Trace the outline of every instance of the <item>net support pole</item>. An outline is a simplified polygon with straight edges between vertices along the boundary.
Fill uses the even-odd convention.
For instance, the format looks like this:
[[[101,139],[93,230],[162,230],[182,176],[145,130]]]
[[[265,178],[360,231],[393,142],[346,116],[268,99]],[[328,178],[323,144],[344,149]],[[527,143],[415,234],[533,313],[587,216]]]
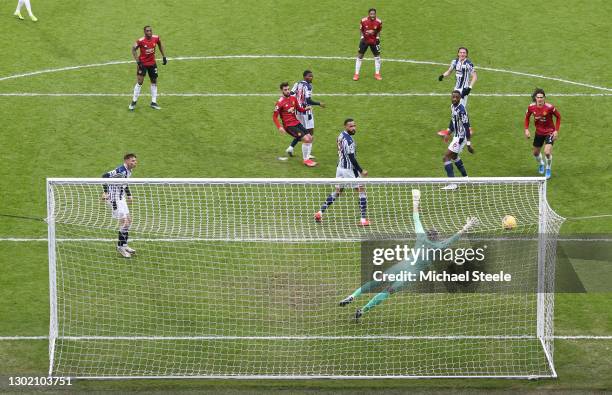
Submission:
[[[47,211],[48,237],[49,274],[49,293],[50,311],[49,334],[49,370],[48,375],[52,377],[54,363],[55,343],[58,336],[57,305],[57,293],[56,270],[56,250],[55,229],[54,198],[52,189],[52,185],[47,179]]]

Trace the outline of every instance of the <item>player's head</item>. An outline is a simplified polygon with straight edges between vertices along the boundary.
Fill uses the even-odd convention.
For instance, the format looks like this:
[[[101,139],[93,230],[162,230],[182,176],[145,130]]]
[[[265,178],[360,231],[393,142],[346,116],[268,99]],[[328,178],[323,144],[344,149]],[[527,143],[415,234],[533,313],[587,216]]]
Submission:
[[[546,97],[545,91],[541,88],[536,88],[532,95],[532,100],[539,106],[543,105],[545,103]]]
[[[463,60],[467,58],[469,50],[465,47],[459,47],[458,50],[457,55],[460,60]]]
[[[289,87],[289,83],[287,82],[282,82],[279,87],[283,95],[283,96],[288,97],[291,95],[291,91]]]
[[[376,18],[376,14],[377,12],[375,8],[370,8],[368,11],[368,15],[371,20],[377,19]]]
[[[148,25],[146,26],[144,26],[143,31],[144,29],[144,34],[147,38],[151,38],[153,34],[152,31],[152,27]]]
[[[131,170],[132,169],[136,167],[137,163],[137,156],[133,153],[126,153],[128,154],[124,155],[124,163],[127,169]]]
[[[453,90],[451,94],[451,98],[452,104],[456,106],[457,105],[460,103],[462,97],[461,96],[461,92],[457,90]]]
[[[310,83],[312,82],[313,78],[313,72],[309,70],[305,70],[303,73],[303,76],[304,80]]]
[[[344,122],[344,128],[350,135],[354,135],[356,132],[356,126],[355,121],[351,118],[347,118]]]
[[[428,240],[433,241],[437,241],[439,238],[439,233],[435,228],[431,228],[426,231],[426,235]]]

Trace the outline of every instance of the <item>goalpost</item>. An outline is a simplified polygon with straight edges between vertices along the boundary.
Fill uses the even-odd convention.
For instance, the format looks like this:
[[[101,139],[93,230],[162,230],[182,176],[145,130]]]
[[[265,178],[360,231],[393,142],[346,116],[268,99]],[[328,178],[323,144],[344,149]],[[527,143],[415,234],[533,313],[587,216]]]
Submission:
[[[289,378],[556,377],[553,360],[554,271],[557,235],[563,220],[547,205],[545,178],[395,179],[103,179],[51,178],[47,180],[50,293],[49,375],[88,378],[150,378],[173,377],[238,378]],[[371,246],[385,247],[400,243],[413,246],[416,239],[412,189],[421,190],[419,216],[424,228],[446,239],[463,227],[467,217],[477,217],[479,224],[464,234],[451,248],[480,248],[487,259],[460,264],[433,260],[426,270],[449,273],[479,272],[492,275],[502,271],[513,276],[511,281],[453,281],[407,285],[357,320],[354,313],[376,294],[366,292],[346,307],[338,303],[366,281]],[[127,260],[116,251],[118,224],[101,197],[104,183],[128,183],[131,190],[129,244],[137,252]],[[317,223],[312,217],[338,185],[344,190]],[[361,208],[357,185],[366,187],[368,227],[360,226]],[[510,230],[502,228],[502,217],[515,216],[517,226]],[[452,182],[457,189],[445,188]]]

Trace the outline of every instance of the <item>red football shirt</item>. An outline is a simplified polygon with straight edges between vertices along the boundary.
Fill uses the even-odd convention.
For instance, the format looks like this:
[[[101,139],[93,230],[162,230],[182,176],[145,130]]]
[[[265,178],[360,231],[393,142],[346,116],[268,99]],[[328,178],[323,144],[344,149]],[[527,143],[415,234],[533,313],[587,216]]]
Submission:
[[[284,127],[295,126],[300,123],[295,115],[295,110],[303,113],[307,111],[299,105],[298,101],[295,96],[288,96],[290,97],[281,96],[276,103],[275,108],[273,114],[273,119],[276,126],[280,128],[281,126],[278,120],[278,116],[280,115]]]
[[[557,109],[551,103],[544,103],[544,106],[539,107],[533,102],[527,109],[525,117],[525,129],[529,129],[530,118],[533,113],[534,118],[534,122],[536,129],[536,134],[541,135],[551,135],[555,130],[559,131],[561,120],[561,116]],[[553,123],[553,115],[555,116],[557,122]]]
[[[373,20],[368,17],[364,17],[361,21],[360,28],[362,34],[364,38],[365,43],[369,45],[376,45],[376,41],[378,35],[382,29],[382,22],[380,19],[376,18]],[[373,29],[374,33],[368,33],[366,32]]]
[[[156,47],[160,41],[159,36],[153,35],[150,39],[143,37],[137,40],[135,44],[140,50],[139,60],[141,61],[144,66],[152,66],[156,64],[155,53]]]

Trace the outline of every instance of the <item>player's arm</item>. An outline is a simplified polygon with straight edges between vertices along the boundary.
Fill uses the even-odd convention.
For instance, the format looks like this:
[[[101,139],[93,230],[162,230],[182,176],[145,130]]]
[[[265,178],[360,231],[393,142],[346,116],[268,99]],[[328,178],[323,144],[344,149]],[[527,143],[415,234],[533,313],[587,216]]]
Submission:
[[[278,105],[277,105],[273,113],[273,120],[277,128],[281,133],[285,133],[285,130],[281,124],[279,120],[280,113],[279,111],[280,109]]]
[[[438,249],[444,249],[451,245],[461,238],[462,235],[467,232],[473,227],[477,226],[479,223],[479,219],[476,217],[469,217],[466,222],[466,223],[459,231],[449,238],[438,242],[430,242],[432,247]]]
[[[526,138],[528,139],[530,138],[529,123],[530,125],[531,112],[528,107],[525,115],[524,124],[524,133]]]
[[[443,81],[443,79],[449,76],[452,72],[455,66],[454,60],[447,70],[442,74],[438,77],[438,79],[439,81]]]
[[[133,197],[132,196],[131,190],[130,190],[129,186],[126,186],[125,189],[126,197],[127,195],[128,200],[132,200]]]
[[[368,172],[363,169],[362,169],[357,160],[354,152],[348,154],[349,159],[355,170],[357,170],[357,172],[365,176],[367,173]]]
[[[553,115],[554,115],[556,119],[555,126],[555,130],[553,133],[553,140],[556,140],[557,138],[560,127],[561,121],[561,115],[557,109],[556,110],[556,106],[553,111]]]
[[[471,137],[469,118],[466,112],[463,112],[461,116],[461,120],[466,134],[466,138],[467,142],[466,142],[468,153],[469,151],[472,155],[474,152],[474,150],[472,146]]]
[[[423,226],[420,220],[419,210],[420,206],[420,190],[416,189],[412,189],[413,209],[413,221],[414,225],[415,233],[424,235],[425,231]]]
[[[138,42],[135,42],[131,49],[132,55],[134,59],[139,67],[142,67],[142,64],[139,59],[137,51],[139,47],[139,46]]]
[[[112,178],[117,174],[117,170],[112,170],[102,175],[102,178]],[[103,190],[102,199],[104,200],[108,200],[108,184],[103,184]]]
[[[158,37],[158,44],[160,52],[162,56],[162,64],[165,65],[167,64],[167,60],[164,49],[163,45],[160,39]]]
[[[310,106],[302,107],[299,103],[295,97],[293,97],[294,101],[295,107],[299,112],[304,113],[310,110],[311,110],[311,108]]]
[[[306,103],[310,106],[319,106],[323,108],[325,107],[324,103],[323,102],[319,102],[312,100],[311,96],[306,98]]]

